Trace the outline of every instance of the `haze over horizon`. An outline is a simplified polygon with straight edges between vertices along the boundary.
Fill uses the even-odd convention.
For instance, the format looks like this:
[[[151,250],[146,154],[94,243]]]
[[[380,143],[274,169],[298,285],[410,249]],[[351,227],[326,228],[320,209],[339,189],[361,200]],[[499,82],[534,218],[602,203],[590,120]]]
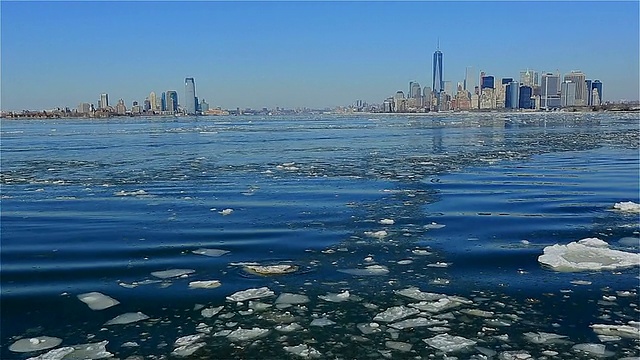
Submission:
[[[565,73],[580,69],[592,80],[599,79],[604,83],[603,101],[639,100],[640,27],[638,2],[232,2],[24,2],[1,1],[1,110],[12,111],[75,107],[82,102],[96,103],[100,93],[108,93],[113,104],[122,97],[128,108],[133,100],[141,102],[151,93],[176,90],[182,103],[185,76],[195,78],[197,96],[215,107],[229,108],[296,107],[323,108],[349,104],[358,99],[377,104],[398,90],[407,91],[409,81],[417,81],[423,86],[431,86],[432,59],[438,40],[444,56],[444,81],[462,82],[467,65],[493,76],[518,78],[520,70],[529,69]]]

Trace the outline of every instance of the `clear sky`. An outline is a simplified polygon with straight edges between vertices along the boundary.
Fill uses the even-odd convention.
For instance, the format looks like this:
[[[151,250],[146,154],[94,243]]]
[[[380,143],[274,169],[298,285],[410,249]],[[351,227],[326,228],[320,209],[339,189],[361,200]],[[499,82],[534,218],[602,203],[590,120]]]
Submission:
[[[604,83],[604,100],[639,99],[640,75],[639,2],[555,2],[551,1],[451,2],[418,1],[408,2],[307,2],[217,2],[150,2],[61,2],[1,1],[1,110],[43,109],[68,106],[74,108],[81,102],[97,103],[100,93],[108,92],[111,104],[123,97],[128,108],[134,100],[141,102],[153,91],[176,90],[183,104],[185,77],[195,77],[197,97],[206,99],[210,105],[226,108],[245,107],[330,107],[349,104],[359,99],[378,104],[398,90],[408,91],[408,82],[414,80],[431,87],[432,60],[438,37],[444,57],[444,79],[455,83],[463,80],[466,65],[499,77],[519,77],[519,70],[556,71],[582,70],[589,79],[599,79]]]

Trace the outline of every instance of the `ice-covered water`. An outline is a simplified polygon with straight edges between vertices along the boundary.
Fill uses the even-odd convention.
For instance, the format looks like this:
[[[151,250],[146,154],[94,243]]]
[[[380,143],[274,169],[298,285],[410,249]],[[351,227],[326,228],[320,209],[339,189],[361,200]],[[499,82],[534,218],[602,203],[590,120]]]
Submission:
[[[640,342],[638,266],[592,268],[579,272],[559,272],[537,261],[544,249],[592,238],[602,239],[610,250],[636,254],[640,251],[639,202],[639,124],[637,114],[604,113],[596,114],[490,114],[403,116],[228,117],[43,120],[3,121],[1,125],[1,352],[1,359],[130,357],[203,359],[216,358],[449,358],[631,358],[638,355]],[[579,262],[607,259],[584,252],[564,256]],[[61,339],[50,347],[38,339]]]

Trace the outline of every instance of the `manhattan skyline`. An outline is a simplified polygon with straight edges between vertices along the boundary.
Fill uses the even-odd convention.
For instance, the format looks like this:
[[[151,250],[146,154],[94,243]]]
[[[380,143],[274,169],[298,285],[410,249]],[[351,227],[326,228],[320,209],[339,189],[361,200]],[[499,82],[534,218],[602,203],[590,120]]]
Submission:
[[[565,73],[577,69],[596,75],[607,87],[604,100],[639,100],[639,39],[638,2],[399,2],[191,2],[185,3],[163,2],[0,2],[2,12],[2,92],[0,108],[4,111],[77,106],[80,102],[95,102],[100,93],[108,93],[111,98],[142,102],[150,91],[178,90],[179,98],[184,96],[182,79],[192,77],[198,80],[198,95],[212,105],[224,108],[272,106],[323,108],[347,104],[357,99],[378,103],[398,90],[404,90],[409,79],[424,84],[433,84],[433,51],[437,48],[445,54],[443,81],[462,82],[468,67],[500,77],[515,77],[524,69]]]

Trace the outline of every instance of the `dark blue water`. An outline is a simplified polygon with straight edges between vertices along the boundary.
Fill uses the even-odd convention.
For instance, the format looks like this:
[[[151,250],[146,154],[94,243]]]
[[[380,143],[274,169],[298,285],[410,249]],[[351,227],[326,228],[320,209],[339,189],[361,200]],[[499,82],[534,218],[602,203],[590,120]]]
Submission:
[[[45,352],[17,353],[7,349],[18,338],[47,335],[63,339],[61,346],[108,340],[107,350],[119,357],[167,358],[177,337],[196,333],[198,323],[211,327],[204,346],[188,358],[296,358],[282,348],[307,343],[327,358],[444,357],[422,340],[440,333],[424,327],[364,334],[357,327],[386,308],[411,302],[393,291],[410,287],[474,300],[470,308],[492,311],[495,319],[510,319],[509,327],[492,327],[490,321],[452,309],[448,333],[477,341],[477,345],[498,352],[522,349],[538,359],[551,349],[561,358],[590,358],[571,348],[576,343],[600,343],[590,324],[625,324],[638,318],[638,268],[596,272],[560,273],[542,267],[537,260],[544,247],[597,236],[617,249],[638,253],[638,215],[611,211],[615,202],[639,201],[639,124],[637,114],[489,114],[406,116],[229,117],[42,120],[2,121],[1,137],[1,359],[25,359]],[[310,300],[307,304],[242,315],[247,305],[224,301],[232,292],[266,286],[276,293],[306,294]],[[213,332],[241,327],[271,329],[267,336],[238,345]],[[297,265],[296,273],[262,277],[244,270],[243,262]],[[118,306],[93,312],[75,296],[95,290],[121,301]],[[604,343],[613,357],[637,356],[637,341],[625,338]],[[565,343],[536,345],[523,339],[522,333],[540,331],[566,335]],[[103,326],[105,322],[122,313],[141,311],[151,319],[127,325]],[[150,272],[172,269],[192,269],[191,276],[145,284],[140,281],[157,280]],[[385,266],[390,272],[376,276],[356,276],[340,271],[374,264]],[[273,330],[287,311],[303,329],[288,334]],[[325,302],[317,296],[347,290],[356,298],[340,303]],[[202,318],[197,305],[224,306],[223,317]],[[214,289],[189,289],[190,281],[216,279],[223,285]],[[219,258],[191,253],[201,247],[230,251]],[[391,350],[385,344],[389,339],[413,345],[410,352]],[[327,317],[337,324],[325,327],[310,327],[315,317]],[[483,358],[473,347],[461,351],[464,358]],[[364,234],[383,230],[388,234],[382,239]],[[393,225],[379,224],[380,219],[394,219]],[[603,296],[616,296],[615,301],[603,301]],[[429,251],[428,255],[415,254],[416,249]],[[275,297],[260,300],[273,305]],[[128,341],[139,346],[122,347]]]

